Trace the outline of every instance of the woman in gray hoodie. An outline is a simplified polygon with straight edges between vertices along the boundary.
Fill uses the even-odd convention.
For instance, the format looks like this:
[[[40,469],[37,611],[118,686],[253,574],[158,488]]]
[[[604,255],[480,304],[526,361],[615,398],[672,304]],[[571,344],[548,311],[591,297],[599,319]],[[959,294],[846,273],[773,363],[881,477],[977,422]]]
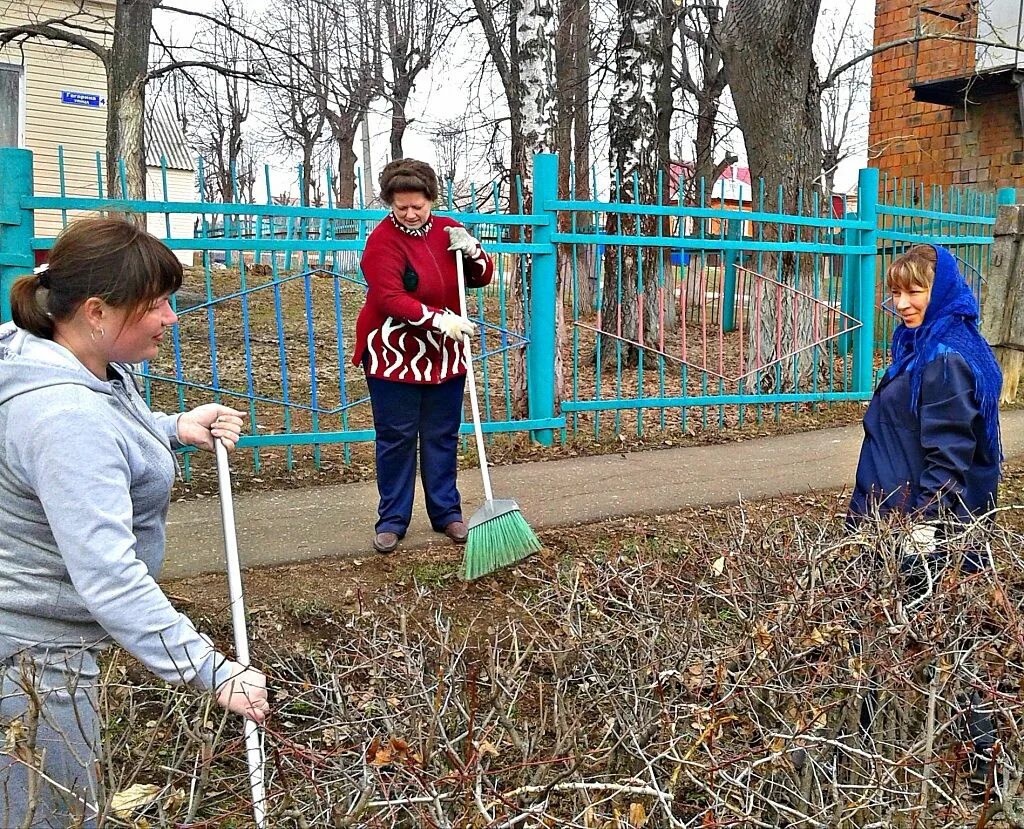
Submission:
[[[99,720],[97,714],[97,654],[113,639],[161,678],[214,692],[220,705],[260,723],[269,712],[264,674],[229,660],[183,615],[174,609],[155,580],[164,559],[166,514],[176,467],[174,449],[186,444],[212,451],[216,438],[232,449],[240,433],[243,413],[213,403],[176,416],[150,412],[126,365],[154,358],[167,329],[177,321],[168,299],[182,281],[182,266],[165,245],[131,222],[95,217],[71,223],[55,241],[47,268],[17,280],[10,293],[14,324],[0,325],[0,724],[8,737],[0,757],[0,827],[94,826],[98,799]]]

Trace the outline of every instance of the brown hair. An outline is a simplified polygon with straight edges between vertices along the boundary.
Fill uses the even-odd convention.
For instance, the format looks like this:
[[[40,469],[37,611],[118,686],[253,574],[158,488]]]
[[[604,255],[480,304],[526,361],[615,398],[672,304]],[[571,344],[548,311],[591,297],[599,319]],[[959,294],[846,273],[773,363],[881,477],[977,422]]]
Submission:
[[[380,177],[380,197],[385,204],[391,205],[396,194],[402,192],[420,192],[431,202],[436,201],[438,194],[438,180],[435,172],[429,164],[415,159],[405,158],[389,162],[382,171]]]
[[[112,307],[128,309],[131,314],[141,311],[151,302],[180,289],[183,274],[181,264],[167,246],[133,222],[122,218],[97,217],[76,220],[63,229],[54,242],[45,271],[22,277],[14,282],[10,296],[12,316],[16,325],[39,337],[53,339],[55,323],[69,320],[88,298],[97,297]]]
[[[908,290],[913,286],[917,286],[930,289],[934,281],[937,259],[936,251],[931,245],[919,244],[913,246],[907,251],[892,261],[887,270],[887,284],[890,289]]]

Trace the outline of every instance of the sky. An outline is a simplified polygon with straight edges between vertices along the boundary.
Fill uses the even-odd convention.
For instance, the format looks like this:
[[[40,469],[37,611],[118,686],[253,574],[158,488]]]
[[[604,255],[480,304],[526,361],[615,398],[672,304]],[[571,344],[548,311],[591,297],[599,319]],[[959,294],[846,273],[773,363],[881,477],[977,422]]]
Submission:
[[[458,117],[468,110],[478,113],[482,109],[492,117],[500,115],[504,108],[500,87],[496,80],[481,85],[474,72],[479,65],[479,57],[472,54],[483,49],[482,35],[477,39],[466,35],[449,49],[449,54],[419,76],[408,111],[414,121],[406,133],[403,146],[406,155],[436,162],[436,151],[430,135],[439,123]],[[823,0],[820,21],[843,19],[853,4],[852,25],[870,45],[870,29],[874,6],[873,0]],[[861,125],[860,134],[852,143],[854,154],[841,165],[836,177],[836,189],[845,193],[856,186],[857,170],[866,165],[867,100],[865,96],[857,116]],[[389,115],[386,101],[377,101],[369,117],[372,175],[377,176],[389,153]],[[188,42],[194,35],[195,19],[158,11],[155,20],[158,30],[171,41]],[[279,162],[271,167],[272,189],[277,193],[292,189],[296,178],[294,163]],[[468,165],[459,173],[476,181],[485,181],[491,176],[487,161],[478,155],[474,170]],[[172,0],[168,5],[209,13],[216,5],[210,0]],[[257,16],[269,0],[245,0],[246,11]],[[737,131],[729,140],[729,148],[743,157],[742,139]],[[685,124],[681,124],[674,142],[689,147],[684,138]],[[607,148],[597,147],[594,153],[596,163],[603,161]],[[258,113],[252,119],[252,132],[263,130]],[[607,118],[600,100],[596,102],[596,118]],[[357,140],[356,150],[362,167],[362,142]],[[819,36],[825,24],[819,23]]]

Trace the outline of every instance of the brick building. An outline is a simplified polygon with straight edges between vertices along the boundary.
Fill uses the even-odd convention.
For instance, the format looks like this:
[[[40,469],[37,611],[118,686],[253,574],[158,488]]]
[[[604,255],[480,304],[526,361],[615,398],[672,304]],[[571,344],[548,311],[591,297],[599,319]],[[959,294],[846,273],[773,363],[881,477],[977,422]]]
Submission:
[[[889,49],[873,57],[869,135],[869,163],[890,176],[913,179],[927,185],[965,185],[985,191],[1007,186],[1024,187],[1024,85],[1024,61],[1016,50],[936,38]],[[1005,43],[1021,43],[1020,0],[877,0],[874,36],[875,46],[923,34],[941,34]]]

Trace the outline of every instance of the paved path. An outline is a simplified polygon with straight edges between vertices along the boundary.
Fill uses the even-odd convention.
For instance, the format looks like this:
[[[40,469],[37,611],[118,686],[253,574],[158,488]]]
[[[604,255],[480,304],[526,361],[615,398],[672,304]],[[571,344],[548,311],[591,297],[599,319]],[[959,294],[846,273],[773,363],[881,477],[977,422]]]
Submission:
[[[698,447],[667,449],[511,465],[492,469],[495,497],[515,498],[535,529],[592,522],[635,514],[666,512],[694,505],[724,503],[851,485],[862,433],[860,425]],[[327,556],[346,557],[369,554],[377,501],[374,481],[235,496],[239,549],[245,566],[270,566]],[[168,558],[163,577],[172,578],[223,570],[223,546],[217,499],[172,503],[168,526]],[[1005,454],[1009,457],[1024,454],[1024,411],[1010,411],[1002,415]],[[432,531],[424,515],[422,493],[418,493],[413,523],[402,547],[419,548],[441,537]],[[460,486],[468,516],[483,497],[478,474],[473,469],[460,473]]]

